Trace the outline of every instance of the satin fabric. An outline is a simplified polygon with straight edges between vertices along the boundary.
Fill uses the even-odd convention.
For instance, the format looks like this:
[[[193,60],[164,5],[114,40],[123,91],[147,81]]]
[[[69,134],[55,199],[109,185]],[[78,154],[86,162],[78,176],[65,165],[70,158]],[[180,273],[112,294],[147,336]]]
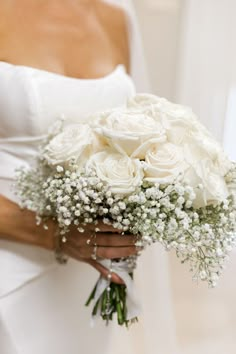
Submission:
[[[0,193],[13,200],[17,200],[12,187],[17,168],[32,166],[38,153],[38,148],[50,126],[54,122],[62,115],[70,122],[84,122],[91,113],[113,107],[125,104],[127,98],[134,94],[135,88],[131,79],[126,73],[123,65],[117,66],[112,73],[103,78],[91,80],[75,79],[33,68],[13,65],[0,62],[0,97],[1,117],[0,140]],[[53,266],[54,260],[51,254],[40,249],[14,244],[0,240],[0,296],[2,297],[19,286]]]
[[[169,279],[168,254],[158,245],[153,246],[144,252],[139,261],[138,268],[135,273],[135,285],[142,304],[142,312],[139,323],[128,331],[124,328],[119,328],[115,323],[108,328],[98,321],[92,330],[90,326],[90,310],[84,307],[84,303],[98,275],[94,269],[84,264],[70,260],[65,268],[55,263],[53,254],[38,248],[1,241],[0,249],[0,354],[66,354],[91,353],[114,354],[178,354],[175,332],[175,325]],[[102,79],[88,80],[72,79],[42,70],[21,66],[15,66],[0,62],[0,104],[1,110],[0,143],[0,192],[13,200],[17,200],[10,187],[14,168],[20,165],[32,165],[38,144],[50,123],[63,114],[70,119],[81,120],[86,119],[88,114],[98,110],[125,104],[127,98],[136,92],[150,92],[150,88],[140,33],[132,0],[105,0],[111,4],[122,7],[127,15],[127,26],[129,38],[131,65],[131,77],[125,73],[124,67],[119,66],[111,73]]]
[[[86,353],[119,354],[123,353],[136,354],[176,354],[175,337],[170,297],[169,298],[168,267],[166,253],[157,245],[146,251],[140,260],[135,277],[137,291],[142,301],[143,308],[140,323],[128,331],[124,328],[119,328],[115,323],[107,328],[98,320],[94,329],[90,327],[90,309],[84,308],[84,303],[98,275],[96,271],[87,265],[70,259],[67,265],[63,267],[57,264],[52,253],[40,248],[1,240],[0,247],[0,354],[45,354]],[[49,126],[62,114],[72,121],[85,121],[90,113],[125,104],[127,99],[135,94],[135,86],[130,76],[126,73],[123,65],[119,65],[113,72],[101,79],[87,80],[75,79],[28,67],[13,65],[1,62],[0,67],[1,132],[0,139],[0,193],[13,200],[17,201],[11,189],[11,185],[14,178],[14,168],[22,165],[29,166],[37,154],[38,144],[46,133]]]

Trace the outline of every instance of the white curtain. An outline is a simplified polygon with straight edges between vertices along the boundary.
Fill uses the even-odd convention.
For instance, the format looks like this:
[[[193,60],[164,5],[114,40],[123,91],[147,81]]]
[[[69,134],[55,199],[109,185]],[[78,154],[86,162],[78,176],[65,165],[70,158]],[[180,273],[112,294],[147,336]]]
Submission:
[[[202,121],[224,145],[231,158],[236,160],[236,42],[235,38],[236,30],[235,16],[236,12],[236,0],[184,0],[183,5],[180,54],[178,64],[178,74],[176,90],[176,101],[191,106]],[[236,296],[236,252],[234,251],[217,289],[210,290],[205,287],[192,284],[188,274],[183,273],[183,269],[173,258],[172,265],[172,280],[179,340],[182,344],[182,354],[220,354],[224,353],[235,354],[236,312],[235,302]]]
[[[177,100],[192,106],[199,115],[200,119],[208,126],[219,139],[223,139],[224,128],[228,99],[230,91],[236,80],[235,70],[236,48],[235,34],[236,28],[235,18],[236,10],[236,4],[235,0],[184,0],[182,19],[182,36],[180,52],[177,86]]]

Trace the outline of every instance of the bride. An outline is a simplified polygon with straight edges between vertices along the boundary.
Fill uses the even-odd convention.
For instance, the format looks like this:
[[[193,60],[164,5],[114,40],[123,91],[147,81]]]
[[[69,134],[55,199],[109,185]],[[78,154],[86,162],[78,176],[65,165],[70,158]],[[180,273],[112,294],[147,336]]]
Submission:
[[[54,258],[55,238],[55,226],[53,221],[47,231],[35,224],[35,217],[32,212],[20,210],[11,187],[15,168],[32,164],[37,153],[37,148],[50,125],[62,115],[73,121],[85,121],[90,113],[122,105],[138,90],[147,90],[145,72],[135,18],[129,1],[69,0],[20,0],[2,0],[0,8],[0,214],[0,354],[89,354],[94,352],[104,354],[173,354],[177,353],[169,292],[167,265],[165,255],[157,246],[145,252],[136,275],[137,290],[143,302],[143,314],[140,318],[140,323],[129,331],[114,324],[107,328],[98,320],[93,330],[90,325],[90,311],[83,306],[99,271],[105,278],[109,271],[91,258],[93,250],[86,242],[93,232],[93,226],[88,226],[83,235],[79,237],[74,229],[62,249],[69,257],[69,262],[64,266],[59,265]],[[97,240],[98,246],[97,255],[104,258],[117,258],[136,254],[133,236],[119,237],[118,231],[101,224]],[[113,273],[111,281],[121,283],[122,279]]]

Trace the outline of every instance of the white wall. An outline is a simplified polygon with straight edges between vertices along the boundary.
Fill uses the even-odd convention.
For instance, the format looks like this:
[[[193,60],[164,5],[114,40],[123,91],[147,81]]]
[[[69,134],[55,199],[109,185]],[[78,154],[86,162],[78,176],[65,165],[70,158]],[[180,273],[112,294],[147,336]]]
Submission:
[[[170,99],[173,99],[175,95],[175,80],[177,60],[176,62],[177,51],[179,44],[179,30],[181,6],[180,7],[181,0],[134,0],[142,31],[144,40],[144,44],[153,91],[160,96],[164,96]]]
[[[236,42],[235,38],[236,30],[235,18],[236,14],[236,0],[186,0],[182,2],[183,6],[182,11],[183,11],[181,35],[181,44],[179,52],[178,74],[176,90],[176,99],[180,102],[185,103],[193,107],[193,108],[200,118],[215,135],[219,139],[223,139],[224,125],[226,115],[228,98],[235,76]]]
[[[217,138],[223,139],[224,131],[224,121],[228,107],[228,97],[236,79],[236,30],[235,26],[236,6],[236,0],[134,0],[143,35],[145,49],[153,90],[157,94],[184,104],[190,105]]]

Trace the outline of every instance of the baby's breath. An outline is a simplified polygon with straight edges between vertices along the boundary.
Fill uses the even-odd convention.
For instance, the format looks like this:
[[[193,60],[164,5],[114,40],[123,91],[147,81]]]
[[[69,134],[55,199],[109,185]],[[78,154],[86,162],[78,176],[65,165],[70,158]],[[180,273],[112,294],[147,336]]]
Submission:
[[[193,201],[196,196],[192,187],[181,182],[179,178],[175,183],[166,185],[156,184],[144,181],[142,185],[136,188],[135,192],[127,196],[113,195],[106,184],[90,171],[78,173],[57,166],[56,170],[49,170],[39,164],[39,168],[33,171],[26,171],[22,170],[18,172],[17,190],[22,202],[21,206],[36,212],[38,221],[50,217],[56,218],[63,234],[68,233],[70,225],[76,225],[79,232],[84,232],[83,226],[89,223],[97,223],[98,218],[102,218],[104,222],[124,231],[137,235],[137,245],[145,246],[154,242],[159,242],[168,250],[174,250],[182,263],[188,263],[193,274],[193,279],[205,281],[214,288],[224,267],[224,263],[236,242],[236,209],[235,196],[232,194],[223,202],[196,209],[192,207]],[[235,182],[236,169],[235,165],[225,178],[231,186]]]

